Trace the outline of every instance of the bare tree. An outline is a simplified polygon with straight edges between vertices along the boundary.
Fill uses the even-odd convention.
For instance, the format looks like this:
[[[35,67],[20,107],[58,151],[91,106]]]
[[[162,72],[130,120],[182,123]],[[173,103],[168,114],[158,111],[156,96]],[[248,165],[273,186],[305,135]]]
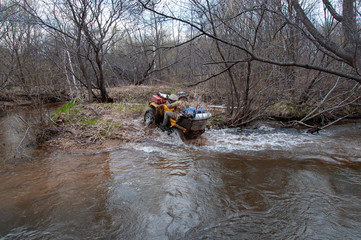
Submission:
[[[304,31],[308,33],[306,36],[322,51],[340,61],[344,62],[352,68],[350,79],[356,80],[361,84],[361,47],[360,28],[357,22],[356,17],[358,12],[356,2],[355,0],[342,0],[342,14],[339,14],[328,0],[323,0],[324,5],[335,20],[341,23],[343,32],[343,39],[330,39],[329,36],[324,36],[316,27],[309,18],[297,0],[292,0],[292,5],[295,9],[297,13],[297,18],[303,23]],[[337,43],[335,42],[341,40],[342,44]],[[338,75],[345,77],[342,73]]]
[[[43,6],[42,10],[31,8],[27,2],[21,6],[28,9],[31,14],[36,17],[45,30],[57,32],[73,42],[72,46],[76,49],[71,51],[76,58],[81,75],[78,79],[81,83],[85,85],[88,91],[89,101],[93,101],[94,94],[92,90],[94,87],[100,90],[100,101],[106,102],[111,100],[108,95],[106,88],[105,72],[104,68],[106,61],[105,57],[116,40],[119,31],[118,24],[121,19],[126,17],[127,11],[135,5],[130,1],[117,1],[105,0],[97,1],[83,0],[81,1],[67,0],[50,3],[46,1],[40,1]],[[71,46],[68,43],[67,47]]]
[[[36,20],[25,10],[12,2],[9,1],[5,11],[7,16],[3,20],[1,29],[2,31],[2,36],[1,40],[2,50],[6,52],[4,56],[0,61],[3,61],[2,67],[6,68],[4,76],[5,77],[5,81],[12,82],[13,86],[20,86],[28,91],[30,96],[31,86],[40,87],[42,84],[43,77],[48,71],[49,64],[47,65],[42,51],[47,43],[46,42],[46,38],[41,34],[41,30],[36,23]]]
[[[360,57],[360,29],[356,23],[360,17],[358,13],[356,2],[351,0],[342,0],[342,15],[338,13],[328,1],[322,1],[329,14],[342,25],[342,33],[336,24],[332,23],[327,26],[328,22],[314,21],[310,18],[304,9],[296,0],[283,1],[279,0],[265,1],[260,0],[251,2],[241,0],[215,1],[207,0],[203,1],[191,0],[187,2],[193,7],[187,7],[197,13],[198,17],[194,18],[193,14],[182,14],[171,11],[155,9],[153,6],[149,6],[149,1],[139,1],[144,8],[165,18],[178,21],[190,26],[192,31],[204,36],[205,41],[213,40],[219,57],[211,59],[207,64],[217,66],[210,75],[201,80],[188,85],[194,86],[222,76],[226,74],[231,91],[229,93],[232,108],[230,112],[233,124],[237,125],[245,123],[262,111],[254,112],[250,104],[257,106],[261,110],[265,106],[269,105],[287,95],[292,101],[305,102],[309,97],[313,88],[318,85],[327,73],[333,79],[338,76],[344,81],[361,83],[361,77],[359,69]],[[322,81],[325,89],[334,87],[328,82]],[[308,9],[309,13],[318,6],[310,5]],[[328,29],[322,35],[321,32],[323,28]],[[263,99],[264,103],[260,105],[259,99]],[[339,84],[336,89],[341,89]],[[282,96],[283,91],[286,95]]]

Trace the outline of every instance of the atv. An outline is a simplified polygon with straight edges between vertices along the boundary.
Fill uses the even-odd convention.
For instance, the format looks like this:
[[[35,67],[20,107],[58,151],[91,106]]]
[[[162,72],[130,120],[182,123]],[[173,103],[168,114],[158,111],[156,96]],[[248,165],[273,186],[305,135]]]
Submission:
[[[152,100],[149,104],[149,106],[145,113],[144,118],[144,122],[147,127],[153,124],[157,125],[161,130],[170,132],[176,131],[180,136],[182,140],[187,139],[194,139],[198,137],[204,133],[206,128],[207,120],[211,117],[211,113],[205,113],[203,109],[200,106],[188,108],[180,112],[178,119],[171,118],[167,126],[162,126],[163,119],[164,115],[164,111],[172,111],[175,109],[169,109],[166,104],[174,102],[178,100],[178,96],[173,94],[170,95],[162,93],[157,94],[152,96]]]

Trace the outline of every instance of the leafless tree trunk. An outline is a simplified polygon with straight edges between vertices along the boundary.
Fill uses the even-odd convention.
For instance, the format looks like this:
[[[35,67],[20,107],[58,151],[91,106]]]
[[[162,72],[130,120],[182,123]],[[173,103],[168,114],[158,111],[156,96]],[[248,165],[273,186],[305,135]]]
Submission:
[[[343,43],[341,46],[334,41],[323,36],[320,32],[310,20],[297,0],[292,0],[292,4],[296,10],[298,19],[301,21],[309,35],[307,35],[320,49],[322,51],[329,55],[334,56],[338,60],[343,62],[353,68],[353,72],[350,78],[361,83],[361,47],[360,34],[357,28],[356,19],[356,13],[355,0],[342,0],[342,15],[338,14],[331,4],[328,0],[323,0],[323,2],[333,17],[342,24],[343,34]],[[342,74],[338,74],[342,77],[347,77]]]
[[[276,69],[274,82],[279,81],[280,76],[285,80],[284,84],[278,84],[279,89],[287,89],[291,101],[306,100],[311,90],[323,75],[328,74],[350,81],[361,83],[360,66],[360,28],[356,23],[356,18],[358,10],[354,0],[342,0],[342,14],[338,14],[329,1],[323,0],[323,4],[336,21],[341,22],[343,39],[337,38],[339,35],[337,26],[331,26],[325,36],[321,32],[323,25],[315,25],[297,0],[281,1],[277,0],[269,1],[257,1],[251,2],[240,0],[216,1],[189,1],[192,6],[188,8],[198,13],[199,17],[195,19],[192,13],[190,18],[181,14],[158,10],[148,5],[149,2],[139,0],[143,7],[154,14],[189,25],[192,30],[192,35],[196,31],[207,39],[213,39],[217,51],[220,57],[218,61],[213,59],[206,64],[223,66],[219,73],[214,73],[209,77],[187,86],[194,86],[215,79],[225,73],[228,77],[235,95],[236,101],[243,101],[243,114],[237,114],[238,121],[243,117],[249,115],[251,95],[262,91],[264,100],[272,98],[265,95],[265,91],[259,85],[260,79],[252,83],[252,79],[256,76],[261,76],[259,69],[254,71],[254,65],[263,66],[267,63],[278,67],[284,73],[283,77]],[[242,100],[238,92],[241,83],[235,83],[234,76],[242,71],[241,66],[246,66],[243,87]],[[311,72],[312,69],[313,74],[306,76],[314,76],[311,80],[303,79],[306,72]],[[226,56],[227,47],[234,53]],[[341,68],[342,63],[346,63],[348,67]],[[341,40],[343,44],[335,44]],[[324,63],[322,59],[327,59]]]

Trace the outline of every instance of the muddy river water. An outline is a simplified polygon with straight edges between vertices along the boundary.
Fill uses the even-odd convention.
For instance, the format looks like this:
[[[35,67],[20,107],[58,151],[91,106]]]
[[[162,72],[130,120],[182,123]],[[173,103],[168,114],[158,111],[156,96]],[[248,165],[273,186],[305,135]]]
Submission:
[[[258,130],[210,130],[204,135],[207,140],[204,146],[185,145],[175,136],[156,135],[148,137],[145,142],[124,144],[106,151],[84,154],[72,154],[64,152],[49,152],[42,150],[30,153],[32,159],[14,163],[9,157],[9,150],[16,150],[27,129],[15,129],[22,121],[15,121],[9,116],[2,116],[1,121],[1,157],[5,160],[1,163],[0,176],[0,239],[361,239],[361,121],[331,127],[317,135],[312,135],[291,129],[277,129],[262,124]]]

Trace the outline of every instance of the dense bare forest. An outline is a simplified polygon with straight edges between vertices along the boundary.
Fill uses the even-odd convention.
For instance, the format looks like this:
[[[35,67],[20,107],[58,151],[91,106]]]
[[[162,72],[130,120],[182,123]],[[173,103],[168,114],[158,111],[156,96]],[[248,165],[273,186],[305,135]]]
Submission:
[[[361,82],[361,0],[312,0],[308,1],[286,0],[224,0],[155,1],[81,0],[34,1],[30,0],[1,0],[0,5],[0,48],[0,101],[10,101],[12,97],[21,95],[46,101],[64,101],[86,93],[88,101],[110,102],[114,100],[108,94],[108,88],[130,85],[182,85],[186,90],[193,89],[205,93],[203,101],[224,105],[227,109],[227,125],[240,126],[262,117],[276,115],[304,122],[316,120],[326,124],[335,120],[360,114]]]

